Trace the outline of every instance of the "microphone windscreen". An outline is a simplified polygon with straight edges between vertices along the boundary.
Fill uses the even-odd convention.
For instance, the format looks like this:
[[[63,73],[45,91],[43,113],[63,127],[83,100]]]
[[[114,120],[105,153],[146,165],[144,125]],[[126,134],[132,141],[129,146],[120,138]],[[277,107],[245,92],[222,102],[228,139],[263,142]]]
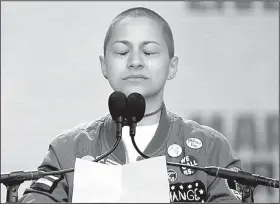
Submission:
[[[137,93],[131,93],[127,98],[127,119],[130,120],[134,117],[136,118],[136,122],[135,120],[134,122],[138,123],[137,122],[141,121],[144,116],[146,107],[145,99],[141,94]]]
[[[115,120],[119,117],[121,116],[121,117],[125,118],[126,110],[126,99],[127,99],[124,93],[118,91],[114,91],[110,96],[108,102],[109,110],[113,120]]]

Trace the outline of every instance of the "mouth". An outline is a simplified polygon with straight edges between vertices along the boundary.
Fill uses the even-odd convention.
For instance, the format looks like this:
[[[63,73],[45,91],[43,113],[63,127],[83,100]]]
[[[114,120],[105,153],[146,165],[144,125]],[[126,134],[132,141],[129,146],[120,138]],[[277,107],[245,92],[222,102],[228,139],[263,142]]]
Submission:
[[[134,82],[138,82],[148,79],[146,76],[142,75],[130,75],[126,77],[123,79],[129,81]]]

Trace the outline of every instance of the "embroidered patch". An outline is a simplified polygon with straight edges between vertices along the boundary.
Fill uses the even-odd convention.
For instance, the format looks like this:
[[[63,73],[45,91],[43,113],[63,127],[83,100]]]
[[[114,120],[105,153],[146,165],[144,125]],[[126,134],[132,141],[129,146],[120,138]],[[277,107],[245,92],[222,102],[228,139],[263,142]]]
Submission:
[[[167,171],[168,175],[168,180],[170,184],[175,182],[177,178],[177,172],[175,170],[171,169],[170,169]]]
[[[198,164],[199,164],[197,160],[194,156],[190,155],[183,157],[180,162],[180,163],[189,165],[190,166],[198,166]],[[181,170],[184,175],[188,176],[194,174],[196,171],[196,169],[192,169],[185,167],[180,167]]]
[[[201,181],[197,180],[196,181],[187,183],[182,183],[170,184],[170,202],[205,202],[206,200],[206,195],[207,195],[205,186]]]
[[[51,193],[56,187],[59,181],[61,181],[63,178],[63,176],[57,175],[51,175],[40,178],[32,183],[30,187],[34,189],[36,189],[44,191]]]
[[[225,183],[228,189],[234,197],[235,197],[239,200],[242,200],[242,190],[240,184],[234,180],[229,179],[225,179]],[[237,172],[241,170],[237,167],[233,167],[228,170],[236,171]]]
[[[196,138],[190,138],[186,140],[186,142],[187,146],[193,149],[198,149],[202,147],[202,143],[201,140],[200,140]]]
[[[179,157],[177,156],[181,155],[182,151],[182,148],[177,144],[173,144],[169,146],[167,151],[169,156],[172,157]]]

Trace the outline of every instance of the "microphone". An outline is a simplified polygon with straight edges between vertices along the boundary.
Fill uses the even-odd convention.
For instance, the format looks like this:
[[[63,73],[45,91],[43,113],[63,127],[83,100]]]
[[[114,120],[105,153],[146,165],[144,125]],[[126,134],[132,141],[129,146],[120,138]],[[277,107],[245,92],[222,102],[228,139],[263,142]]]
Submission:
[[[145,99],[144,98],[141,94],[137,93],[131,93],[127,98],[127,111],[126,116],[128,123],[130,127],[130,136],[133,137],[135,136],[136,132],[136,127],[138,122],[141,121],[144,116],[146,107]]]
[[[126,113],[127,122],[130,127],[130,134],[132,143],[137,152],[144,158],[150,158],[140,151],[136,144],[135,139],[136,131],[136,127],[138,122],[141,121],[144,116],[146,107],[145,99],[144,98],[141,94],[137,93],[131,93],[127,98],[127,115]]]
[[[276,188],[279,188],[279,182],[278,180],[262,176],[260,176],[256,174],[252,174],[252,173],[239,170],[240,171],[234,171],[229,169],[211,166],[209,166],[204,168],[206,173],[209,175],[227,179],[231,179],[235,180],[239,183],[245,185],[255,186],[260,185]]]
[[[116,132],[116,138],[117,138],[112,148],[107,151],[107,152],[103,154],[99,157],[94,160],[93,162],[97,162],[101,160],[106,157],[114,151],[118,145],[121,139],[122,135],[122,129],[124,122],[126,111],[126,99],[127,99],[124,93],[118,91],[114,91],[110,96],[108,102],[109,110],[113,120],[115,121],[117,125]]]
[[[279,180],[274,179],[257,175],[258,174],[253,174],[249,172],[243,171],[236,171],[225,168],[218,167],[212,166],[201,167],[197,166],[192,166],[184,164],[172,162],[167,162],[167,165],[182,167],[187,167],[187,168],[199,170],[203,171],[209,175],[216,177],[227,179],[230,179],[238,181],[238,183],[255,187],[255,186],[260,185],[276,188],[279,188]]]
[[[26,180],[35,180],[40,178],[44,176],[44,172],[40,171],[15,171],[17,172],[13,172],[5,174],[1,174],[1,183],[5,183],[4,184],[7,182],[11,183],[15,183],[19,182],[21,183],[25,181]]]
[[[121,137],[122,133],[122,129],[124,122],[126,114],[127,100],[126,95],[123,93],[118,91],[114,91],[110,96],[108,102],[109,110],[113,120],[116,122],[117,126],[116,138]]]

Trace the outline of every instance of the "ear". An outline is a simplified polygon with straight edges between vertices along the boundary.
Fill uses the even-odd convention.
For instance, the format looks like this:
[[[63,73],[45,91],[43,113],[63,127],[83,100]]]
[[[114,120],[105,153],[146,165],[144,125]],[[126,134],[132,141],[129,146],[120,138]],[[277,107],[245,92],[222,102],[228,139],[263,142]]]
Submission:
[[[103,56],[101,54],[99,57],[102,73],[103,75],[106,79],[108,79],[107,76],[107,70],[105,61]]]
[[[179,60],[177,56],[174,56],[171,60],[170,66],[169,69],[168,78],[166,79],[170,80],[173,79],[176,75],[177,71],[178,61]]]

